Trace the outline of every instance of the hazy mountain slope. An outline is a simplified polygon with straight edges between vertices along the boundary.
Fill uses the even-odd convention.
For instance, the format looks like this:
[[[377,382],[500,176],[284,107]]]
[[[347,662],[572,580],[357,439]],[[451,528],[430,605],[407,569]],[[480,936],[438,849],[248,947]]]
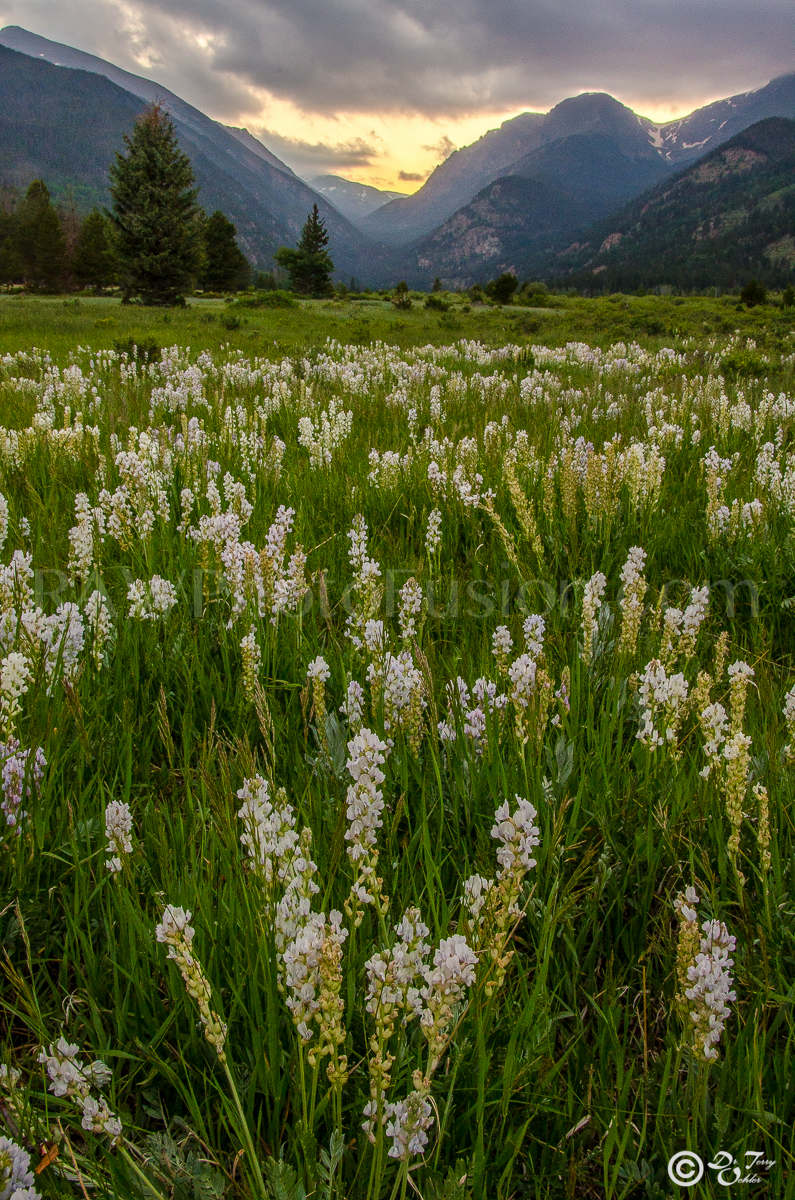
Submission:
[[[107,202],[107,169],[149,96],[132,95],[100,72],[53,65],[41,57],[32,57],[0,45],[0,182],[24,187],[38,175],[59,191],[70,187],[80,207]],[[153,97],[161,100],[174,119],[181,146],[191,159],[199,188],[199,201],[208,212],[220,207],[236,225],[244,251],[256,264],[270,268],[274,251],[282,244],[295,244],[312,203],[316,203],[327,224],[336,271],[343,277],[356,275],[364,279],[383,257],[381,249],[371,244],[339,212],[288,169],[269,162],[268,152],[243,131],[227,129],[153,84]]]
[[[380,207],[394,199],[405,196],[405,193],[383,190],[367,185],[355,182],[333,174],[314,176],[307,181],[314,190],[324,197],[337,208],[339,212],[355,225],[359,225],[363,219]]]
[[[110,80],[126,91],[151,103],[158,102],[186,127],[210,137],[228,132],[249,151],[284,173],[292,175],[292,171],[246,130],[222,125],[183,100],[155,81],[127,71],[99,57],[42,37],[17,26],[8,26],[0,31],[0,44],[35,58],[40,58],[54,65],[67,67],[101,75]]]
[[[755,276],[774,286],[792,281],[795,273],[795,121],[770,117],[742,132],[682,171],[634,200],[617,214],[601,222],[561,252],[536,261],[545,273],[584,286],[615,290],[669,284],[684,288],[713,286],[734,287]]]
[[[528,266],[556,235],[573,231],[614,210],[623,201],[668,172],[657,156],[631,157],[617,149],[615,138],[603,132],[575,134],[539,148],[523,158],[514,174],[496,180],[416,246],[417,279],[425,282],[437,275],[449,283],[464,286],[493,277],[506,269],[521,275],[526,274]]]
[[[758,120],[772,116],[795,118],[795,73],[776,79],[760,89],[709,105],[680,120],[659,126],[603,93],[587,93],[564,100],[546,114],[526,113],[512,119],[471,145],[456,152],[435,170],[423,186],[411,196],[382,207],[365,220],[363,229],[391,244],[407,244],[431,232],[492,181],[502,176],[524,174],[523,159],[543,145],[579,134],[600,133],[614,139],[616,151],[631,159],[655,161],[671,171],[678,165],[692,160]],[[647,186],[648,179],[640,179],[638,191]]]

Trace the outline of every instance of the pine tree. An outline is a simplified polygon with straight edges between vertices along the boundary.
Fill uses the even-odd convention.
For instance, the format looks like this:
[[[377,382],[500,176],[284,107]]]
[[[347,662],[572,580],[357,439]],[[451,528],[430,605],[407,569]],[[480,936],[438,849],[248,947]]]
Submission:
[[[329,294],[332,290],[331,277],[333,262],[327,249],[329,238],[325,224],[319,213],[318,207],[315,203],[305,223],[297,248],[282,247],[276,253],[275,258],[277,263],[289,272],[291,289],[302,294],[320,296]]]
[[[190,160],[179,148],[173,122],[159,105],[153,104],[139,118],[131,135],[125,135],[126,155],[118,153],[110,169],[110,190],[113,201],[112,219],[115,248],[124,300],[140,297],[144,304],[171,305],[184,303],[184,294],[191,289],[199,267],[200,239],[199,212]]]
[[[50,194],[42,180],[34,180],[30,185],[16,215],[16,229],[17,251],[23,279],[33,290],[56,291],[63,285],[66,268],[66,243],[60,219],[50,200]]]
[[[107,220],[99,210],[95,209],[87,215],[81,226],[76,243],[73,261],[74,275],[82,287],[104,288],[113,283],[115,279],[115,264]]]
[[[200,285],[204,290],[218,291],[233,291],[247,286],[250,276],[250,265],[237,244],[235,226],[222,212],[217,210],[204,222],[203,229],[204,259],[200,275]]]

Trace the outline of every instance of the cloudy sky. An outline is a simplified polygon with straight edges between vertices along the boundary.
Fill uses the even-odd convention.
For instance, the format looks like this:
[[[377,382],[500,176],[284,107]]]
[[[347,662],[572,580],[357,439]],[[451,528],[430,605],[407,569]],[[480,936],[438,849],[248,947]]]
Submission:
[[[122,67],[150,77],[221,121],[246,126],[303,176],[331,172],[384,187],[412,191],[448,153],[523,110],[546,111],[563,98],[584,91],[606,91],[658,122],[682,115],[707,102],[757,87],[793,68],[793,0],[577,0],[0,0],[0,25],[12,24],[107,58]]]

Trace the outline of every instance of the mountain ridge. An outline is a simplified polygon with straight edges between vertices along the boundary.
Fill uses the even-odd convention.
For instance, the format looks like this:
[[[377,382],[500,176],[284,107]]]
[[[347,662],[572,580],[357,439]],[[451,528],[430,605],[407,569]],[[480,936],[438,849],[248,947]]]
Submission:
[[[795,281],[795,120],[769,117],[747,128],[592,227],[569,246],[547,254],[540,264],[545,274],[554,276],[562,283],[610,291],[667,284],[679,287],[721,286],[734,287],[754,276],[775,287]]]
[[[0,33],[0,181],[24,187],[36,176],[64,187],[70,183],[82,207],[108,203],[107,169],[146,103],[158,101],[172,116],[181,146],[192,160],[199,190],[199,202],[210,211],[220,207],[236,226],[242,248],[255,264],[271,269],[273,252],[282,244],[295,244],[308,213],[316,202],[335,245],[335,266],[340,276],[361,275],[383,257],[381,248],[364,237],[344,216],[245,131],[232,129],[209,118],[166,89],[74,49],[29,34],[31,47],[40,51],[34,55],[4,45],[7,36],[18,42],[25,32],[13,27]],[[43,54],[61,53],[73,62],[90,59],[93,69],[51,63]],[[136,80],[137,95],[122,86],[96,67],[106,65],[114,76]],[[85,113],[91,111],[94,153],[86,136]],[[80,98],[80,113],[74,111],[77,94]]]
[[[517,164],[545,143],[584,132],[604,132],[615,138],[617,151],[634,158],[658,161],[662,167],[673,172],[680,163],[693,160],[710,149],[710,142],[724,141],[759,119],[769,116],[795,117],[795,71],[778,77],[759,88],[708,105],[682,118],[660,125],[640,115],[606,93],[585,93],[564,99],[546,114],[528,113],[512,118],[468,147],[454,153],[434,170],[424,185],[411,196],[382,207],[361,223],[364,231],[393,246],[408,246],[431,232],[469,202],[484,187],[496,179],[517,174]],[[465,168],[467,163],[474,163],[468,175]]]

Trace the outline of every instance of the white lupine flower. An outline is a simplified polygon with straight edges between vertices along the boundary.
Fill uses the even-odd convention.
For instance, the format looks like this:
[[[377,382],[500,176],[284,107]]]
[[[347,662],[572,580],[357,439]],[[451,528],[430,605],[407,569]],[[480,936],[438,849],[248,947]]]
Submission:
[[[535,823],[537,812],[534,806],[525,798],[515,795],[516,808],[511,812],[508,801],[504,801],[495,811],[495,822],[491,830],[491,836],[500,843],[497,853],[497,860],[499,865],[498,878],[508,874],[523,875],[537,864],[531,852],[540,844],[540,829]]]
[[[622,593],[620,604],[622,615],[622,623],[619,648],[621,652],[633,652],[635,649],[643,613],[643,602],[647,587],[643,574],[646,557],[645,551],[636,545],[629,550],[627,559],[621,571]]]
[[[38,791],[46,765],[46,759],[41,748],[22,750],[17,738],[11,737],[5,742],[0,742],[0,785],[2,797],[0,801],[0,810],[7,826],[19,832],[23,821],[28,815],[21,805]]]
[[[421,1004],[419,989],[416,985],[420,982],[429,946],[426,940],[430,932],[417,908],[408,908],[394,930],[398,938],[392,947],[372,955],[365,965],[368,981],[365,1007],[369,1014],[380,1017],[382,1021],[389,1019],[392,1013],[401,1013],[404,1023],[417,1013]]]
[[[154,575],[149,582],[137,578],[129,587],[127,597],[130,604],[129,613],[131,618],[143,620],[156,620],[167,613],[178,602],[174,584],[158,575]]]
[[[40,1050],[38,1061],[45,1067],[49,1080],[49,1089],[56,1097],[67,1097],[73,1100],[83,1115],[82,1125],[86,1130],[97,1133],[106,1133],[114,1146],[121,1139],[122,1124],[109,1108],[103,1096],[96,1098],[91,1093],[92,1087],[100,1091],[107,1086],[112,1077],[111,1071],[101,1059],[87,1064],[78,1057],[79,1046],[67,1042],[62,1035],[56,1043]]]
[[[463,902],[471,921],[476,924],[480,918],[490,892],[494,889],[494,881],[478,874],[474,874],[466,879],[463,886]]]
[[[421,614],[423,603],[423,591],[421,585],[413,578],[409,578],[401,590],[400,595],[399,622],[402,641],[406,643],[417,637],[417,619]]]
[[[511,700],[520,708],[527,708],[535,691],[537,668],[536,658],[532,654],[525,653],[518,657],[510,666],[508,672],[512,686],[511,693]]]
[[[314,680],[325,682],[330,678],[330,669],[325,659],[321,656],[317,656],[309,665],[307,669],[307,679],[311,681]]]
[[[196,932],[190,924],[192,913],[177,906],[167,905],[163,912],[161,921],[156,927],[155,932],[156,940],[171,947],[180,941],[184,941],[189,947]],[[169,958],[174,957],[169,950]]]
[[[167,957],[176,963],[185,984],[187,993],[196,1003],[206,1039],[215,1049],[220,1061],[225,1061],[224,1047],[228,1028],[211,1006],[211,989],[201,965],[193,953],[192,944],[195,932],[190,923],[192,913],[176,906],[166,905],[159,924],[155,928],[156,940],[168,946]]]
[[[636,738],[653,750],[662,745],[672,744],[675,751],[679,728],[684,716],[685,706],[689,692],[689,684],[682,673],[668,674],[660,661],[655,659],[646,665],[639,681],[640,727],[636,734]],[[658,729],[657,723],[662,716],[662,730]]]
[[[382,694],[384,713],[384,729],[391,734],[397,731],[404,732],[416,750],[421,734],[420,728],[422,713],[426,706],[424,679],[409,650],[403,650],[397,655],[387,652],[380,663],[371,663],[368,668],[368,678],[372,688]]]
[[[320,891],[314,879],[318,869],[311,857],[311,831],[305,826],[301,831],[295,851],[285,864],[283,874],[284,892],[277,904],[274,925],[276,946],[280,956],[288,944],[293,941],[310,916],[313,896]]]
[[[711,771],[720,765],[723,747],[726,737],[728,718],[724,706],[716,702],[705,707],[699,715],[699,721],[704,739],[704,752],[707,757],[708,761],[704,768],[699,772],[703,779],[710,775]]]
[[[28,622],[29,613],[23,614],[23,624],[32,639],[37,636],[44,655],[44,667],[48,680],[48,695],[51,691],[57,675],[71,681],[76,674],[84,644],[84,628],[82,614],[74,602],[65,602],[58,607],[55,613],[45,617],[37,613],[34,626]]]
[[[428,1131],[434,1123],[433,1109],[427,1095],[420,1091],[414,1089],[405,1100],[387,1104],[385,1110],[386,1134],[391,1141],[387,1156],[404,1162],[423,1153],[428,1143]]]
[[[127,802],[112,801],[106,806],[105,815],[105,833],[107,841],[107,855],[105,866],[112,873],[117,873],[121,871],[123,862],[133,849],[133,845],[131,836],[133,823],[132,813]]]
[[[339,1053],[346,1038],[343,1024],[344,1004],[341,998],[342,974],[342,948],[348,932],[342,926],[342,914],[334,909],[329,914],[309,913],[292,940],[284,948],[281,955],[286,1002],[302,1042],[311,1043],[314,1037],[313,1024],[317,1031],[317,1042],[312,1045],[307,1056],[310,1066],[316,1067],[321,1057],[330,1056],[331,1060],[327,1070],[329,1081],[340,1088],[347,1078],[347,1059]]]
[[[5,565],[0,564],[0,611],[7,611],[13,609],[24,609],[30,607],[33,602],[32,584],[34,577],[31,554],[17,550],[12,555],[9,563]]]
[[[424,966],[423,973],[425,982],[420,991],[421,1008],[420,1013],[420,1025],[429,1044],[430,1056],[429,1074],[433,1073],[446,1044],[453,1018],[455,1007],[464,1001],[466,990],[474,984],[477,956],[461,934],[455,934],[441,940],[434,954],[432,965]]]
[[[534,614],[527,617],[523,623],[523,631],[527,651],[533,658],[537,659],[543,651],[543,642],[546,625],[544,617],[538,614]]]
[[[89,1095],[85,1099],[82,1105],[82,1127],[90,1132],[107,1134],[111,1141],[111,1145],[115,1145],[121,1137],[122,1131],[122,1123],[109,1108],[104,1097],[95,1098]]]
[[[697,918],[697,912],[696,907],[699,902],[699,897],[694,887],[689,885],[683,894],[677,897],[674,902],[675,911],[680,915],[681,919],[690,923],[694,923]]]
[[[330,930],[343,940],[347,933],[341,926],[341,913],[332,911],[328,921],[323,913],[309,913],[306,920],[283,952],[284,974],[285,983],[288,991],[287,1002],[302,1041],[307,1042],[313,1037],[311,1024],[320,1008],[320,966],[324,940]]]
[[[742,660],[737,660],[728,667],[727,673],[730,681],[733,679],[739,679],[750,680],[754,678],[755,673],[753,669],[749,664]]]
[[[236,795],[242,803],[237,815],[245,827],[240,839],[247,853],[249,867],[264,881],[268,896],[272,899],[275,882],[288,883],[299,843],[295,814],[284,789],[279,789],[272,799],[269,783],[260,775],[246,780]]]
[[[499,662],[506,659],[513,647],[513,640],[509,630],[505,625],[500,625],[494,631],[492,635],[492,650],[495,657]]]
[[[379,619],[371,619],[365,621],[363,638],[365,646],[370,654],[375,655],[380,655],[383,651],[385,647],[386,635],[383,621]]]
[[[427,554],[432,557],[438,553],[441,543],[441,535],[442,515],[440,510],[435,508],[429,513],[426,527],[425,544]]]
[[[7,537],[8,530],[9,512],[7,500],[4,495],[0,492],[0,551],[2,551]]]
[[[17,651],[12,651],[0,661],[0,721],[4,735],[8,737],[13,731],[17,717],[21,710],[20,699],[27,692],[31,676],[30,664],[26,656]]]
[[[114,631],[112,619],[104,597],[100,591],[95,589],[90,595],[85,606],[85,613],[88,629],[91,658],[95,669],[99,670],[108,660],[109,649],[114,635]]]
[[[351,679],[347,687],[345,700],[339,711],[346,717],[351,728],[357,731],[361,726],[363,717],[364,701],[364,690],[359,682]]]
[[[385,761],[387,746],[375,733],[364,727],[348,743],[348,757],[346,768],[352,780],[347,790],[346,813],[348,824],[345,835],[348,856],[354,867],[354,881],[352,890],[361,905],[376,902],[371,889],[380,887],[375,876],[378,856],[377,845],[377,830],[381,827],[384,802],[380,784],[386,779],[381,767]]]
[[[0,1135],[0,1200],[40,1200],[39,1193],[34,1189],[35,1177],[30,1168],[30,1154],[9,1137]]]
[[[380,604],[382,591],[380,582],[381,572],[379,564],[368,555],[368,532],[366,523],[362,514],[357,514],[348,533],[349,545],[349,559],[353,572],[353,581],[352,585],[353,601],[352,610],[346,620],[346,632],[357,650],[363,646],[362,638],[368,621],[373,620]]]
[[[336,400],[332,398],[327,411],[320,412],[317,424],[308,416],[301,416],[298,423],[298,443],[309,452],[310,468],[329,467],[332,461],[333,453],[350,435],[353,421],[353,412],[340,409]]]
[[[692,1005],[690,1016],[693,1026],[694,1045],[705,1060],[710,1061],[718,1057],[717,1047],[727,1018],[730,1014],[730,1003],[737,999],[732,987],[731,969],[734,960],[730,956],[735,950],[736,940],[728,931],[724,923],[714,920],[707,920],[702,925],[703,936],[694,962],[686,972],[691,986],[684,993]]]
[[[590,663],[593,657],[595,636],[598,628],[598,619],[602,600],[607,583],[606,576],[599,570],[586,583],[583,596],[582,623],[583,640],[582,659],[586,664]]]

